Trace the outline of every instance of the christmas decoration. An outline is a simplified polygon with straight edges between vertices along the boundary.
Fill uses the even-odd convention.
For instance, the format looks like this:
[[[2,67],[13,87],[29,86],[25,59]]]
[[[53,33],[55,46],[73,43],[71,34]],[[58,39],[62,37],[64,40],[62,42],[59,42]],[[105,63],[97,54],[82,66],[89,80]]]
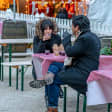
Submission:
[[[44,13],[44,15],[52,17],[56,17],[57,14],[61,8],[65,8],[68,13],[68,18],[72,18],[73,15],[77,15],[82,14],[87,15],[87,6],[88,0],[16,0],[17,11],[21,13],[30,14],[35,15],[37,13],[42,14],[40,13]],[[14,5],[13,4],[13,0],[0,0],[0,9],[5,10],[10,7],[10,4]]]

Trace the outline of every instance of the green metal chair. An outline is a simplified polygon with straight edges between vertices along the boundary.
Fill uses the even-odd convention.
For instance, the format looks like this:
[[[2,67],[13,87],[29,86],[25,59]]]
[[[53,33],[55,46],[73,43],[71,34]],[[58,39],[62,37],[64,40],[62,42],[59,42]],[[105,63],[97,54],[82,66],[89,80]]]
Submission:
[[[64,99],[63,108],[63,112],[66,112],[66,104],[67,98],[66,100],[67,92],[67,86],[66,85],[62,86],[64,87]],[[79,112],[79,100],[80,94],[81,93],[77,92],[77,101],[76,108],[76,112]],[[87,99],[86,95],[84,95],[83,102],[83,111],[81,112],[86,112],[86,100],[87,102],[86,98]]]
[[[112,103],[108,103],[107,106],[107,112],[110,112],[111,105]]]
[[[83,95],[83,111],[81,112],[86,112],[86,109],[87,99],[86,95]],[[76,112],[79,112],[79,104],[80,100],[79,99],[81,94],[78,92],[77,93],[77,101],[76,108]]]
[[[69,86],[65,85],[63,86],[64,88],[64,99],[63,108],[63,112],[66,112],[66,105],[67,97],[66,99],[67,93],[67,87]],[[84,99],[83,97],[83,111],[81,112],[86,112],[86,109],[87,99],[86,95],[83,95]],[[77,99],[76,108],[76,112],[79,112],[79,104],[80,100],[79,99],[81,94],[78,92],[77,93]],[[107,112],[110,112],[110,110],[112,103],[108,103],[107,106]]]

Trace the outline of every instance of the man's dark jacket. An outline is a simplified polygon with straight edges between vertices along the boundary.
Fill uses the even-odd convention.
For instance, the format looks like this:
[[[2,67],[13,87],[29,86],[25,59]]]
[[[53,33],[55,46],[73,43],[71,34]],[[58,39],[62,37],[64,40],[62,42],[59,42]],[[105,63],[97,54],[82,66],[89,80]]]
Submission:
[[[68,57],[74,57],[71,67],[67,67],[58,74],[58,75],[63,82],[69,85],[73,88],[77,90],[82,93],[85,93],[87,90],[87,82],[86,84],[89,75],[91,71],[99,69],[98,68],[99,63],[100,47],[101,47],[100,42],[97,36],[89,31],[87,31],[82,33],[81,33],[78,38],[75,42],[73,46],[71,45],[70,36],[70,35],[64,38],[63,41],[64,48],[66,53]]]

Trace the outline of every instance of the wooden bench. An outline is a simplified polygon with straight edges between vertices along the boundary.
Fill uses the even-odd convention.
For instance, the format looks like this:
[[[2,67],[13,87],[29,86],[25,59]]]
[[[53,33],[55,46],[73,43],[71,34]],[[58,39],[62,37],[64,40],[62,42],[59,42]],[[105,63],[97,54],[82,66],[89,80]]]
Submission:
[[[16,89],[18,89],[18,76],[19,70],[18,72],[20,66],[21,68],[21,91],[25,90],[24,89],[24,66],[31,66],[32,64],[32,62],[30,61],[18,61],[14,62],[5,62],[1,64],[4,66],[6,66],[10,67],[8,66],[16,68]],[[9,86],[11,86],[11,70],[9,73]]]
[[[25,56],[32,56],[32,52],[27,52],[29,53],[25,52],[27,53],[13,53],[10,55],[17,57],[19,57],[22,56],[20,57]],[[9,53],[4,53],[4,56],[9,56]]]
[[[32,56],[32,52],[28,52],[24,53],[20,52],[21,53],[12,53],[12,56],[10,57],[26,57],[30,56],[31,57]],[[3,75],[4,77],[4,75],[2,71],[3,71],[3,65],[1,65],[1,61],[2,63],[4,59],[3,58],[1,52],[0,55],[0,71],[1,69],[0,74],[0,80],[3,81],[4,79]],[[9,57],[9,53],[4,53],[4,58],[7,57]]]

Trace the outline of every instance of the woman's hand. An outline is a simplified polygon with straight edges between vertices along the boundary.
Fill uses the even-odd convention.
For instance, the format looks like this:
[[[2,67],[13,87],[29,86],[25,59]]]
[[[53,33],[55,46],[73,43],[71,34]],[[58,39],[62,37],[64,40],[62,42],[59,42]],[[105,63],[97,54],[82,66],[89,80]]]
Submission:
[[[57,44],[54,44],[52,50],[53,48],[53,52],[55,56],[58,56],[59,54],[59,48]]]
[[[45,41],[51,39],[51,34],[47,34],[43,36],[43,41]]]
[[[64,51],[64,47],[63,44],[60,44],[59,49],[60,53],[62,51]]]

